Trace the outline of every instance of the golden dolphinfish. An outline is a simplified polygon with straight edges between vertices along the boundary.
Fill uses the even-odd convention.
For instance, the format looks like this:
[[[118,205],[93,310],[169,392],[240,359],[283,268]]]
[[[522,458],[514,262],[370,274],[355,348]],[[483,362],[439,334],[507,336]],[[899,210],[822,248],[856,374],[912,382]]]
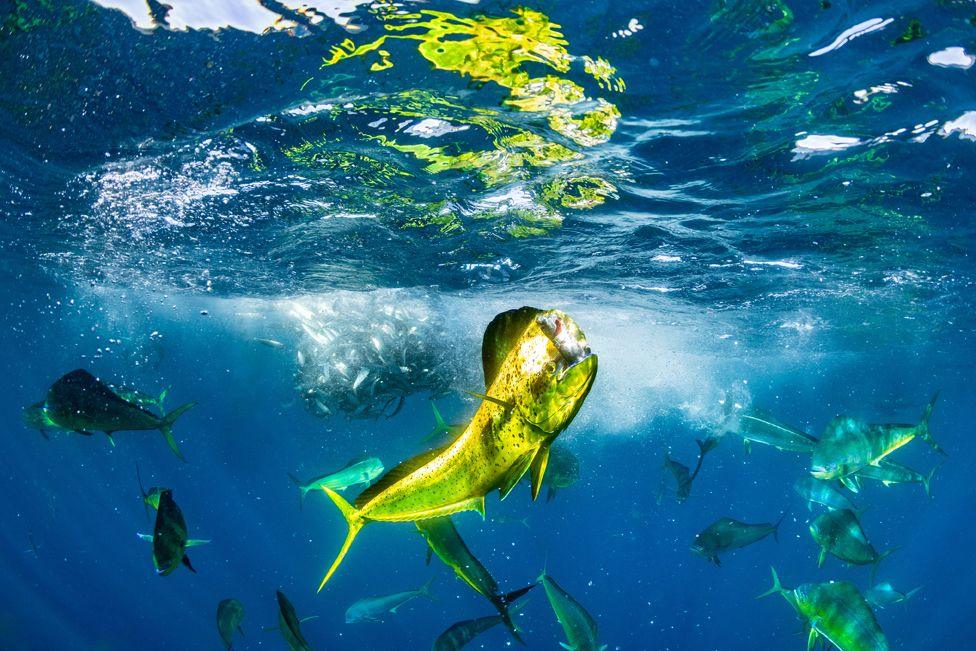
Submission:
[[[396,466],[350,504],[329,487],[323,487],[347,521],[349,532],[336,558],[319,586],[320,591],[335,572],[362,527],[371,521],[414,522],[469,510],[484,514],[486,494],[497,488],[503,500],[526,472],[531,472],[533,500],[538,496],[546,470],[550,446],[577,414],[595,380],[598,363],[578,325],[562,311],[524,307],[497,315],[485,331],[482,352],[486,391],[478,411],[460,436],[447,446],[426,452]]]

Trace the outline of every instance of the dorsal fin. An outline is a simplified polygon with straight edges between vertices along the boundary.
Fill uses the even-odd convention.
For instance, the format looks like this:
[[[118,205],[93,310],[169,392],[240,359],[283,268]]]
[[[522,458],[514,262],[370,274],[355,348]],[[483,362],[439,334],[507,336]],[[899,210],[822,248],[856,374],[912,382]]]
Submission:
[[[534,318],[544,311],[533,307],[525,306],[520,308],[500,313],[492,320],[486,329],[483,339],[482,354],[486,389],[490,387],[496,376],[499,368],[515,342],[522,334]]]
[[[376,496],[403,478],[429,462],[443,451],[448,446],[443,446],[420,454],[403,462],[392,468],[371,486],[362,492],[354,502],[355,509],[361,509]]]

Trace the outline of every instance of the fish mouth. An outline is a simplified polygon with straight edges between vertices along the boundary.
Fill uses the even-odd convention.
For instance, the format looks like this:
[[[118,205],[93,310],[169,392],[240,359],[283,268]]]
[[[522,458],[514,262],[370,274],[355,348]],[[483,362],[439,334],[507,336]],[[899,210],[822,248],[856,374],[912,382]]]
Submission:
[[[827,467],[820,465],[813,465],[810,470],[810,474],[814,477],[818,479],[831,479],[831,473]]]
[[[593,354],[585,337],[579,327],[571,317],[558,310],[550,310],[538,316],[536,321],[542,331],[552,342],[559,352],[565,367],[563,374]]]

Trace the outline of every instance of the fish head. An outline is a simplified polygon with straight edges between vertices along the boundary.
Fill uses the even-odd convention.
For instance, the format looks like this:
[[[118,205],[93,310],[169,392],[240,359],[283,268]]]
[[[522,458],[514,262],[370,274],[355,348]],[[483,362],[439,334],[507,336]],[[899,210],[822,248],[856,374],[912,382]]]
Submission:
[[[690,548],[691,552],[706,557],[710,557],[711,554],[701,534],[696,534],[695,538]]]
[[[551,439],[567,427],[581,407],[594,381],[598,366],[598,357],[591,350],[584,335],[574,320],[562,311],[550,310],[538,314],[518,345],[516,360],[518,377],[513,397],[524,419],[533,424]]]

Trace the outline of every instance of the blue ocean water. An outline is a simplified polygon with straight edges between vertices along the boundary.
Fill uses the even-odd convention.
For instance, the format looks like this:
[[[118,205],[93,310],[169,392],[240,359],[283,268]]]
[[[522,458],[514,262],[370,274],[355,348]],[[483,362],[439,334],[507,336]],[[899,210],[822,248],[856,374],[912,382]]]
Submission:
[[[749,454],[727,426],[729,413],[758,407],[817,436],[840,413],[879,423],[914,422],[939,390],[930,428],[947,457],[914,440],[891,457],[933,477],[930,499],[918,485],[865,484],[856,500],[864,528],[877,550],[897,549],[878,566],[877,579],[916,596],[875,613],[892,649],[966,649],[976,629],[972,616],[974,416],[972,165],[976,159],[976,5],[967,1],[863,3],[833,1],[551,2],[168,1],[0,1],[0,287],[4,374],[0,548],[6,561],[0,593],[0,649],[219,649],[216,603],[234,596],[247,612],[234,649],[286,648],[277,627],[276,589],[291,598],[312,648],[426,648],[453,622],[493,614],[491,606],[436,560],[425,566],[425,544],[411,524],[370,524],[324,591],[314,592],[346,533],[341,516],[323,495],[309,494],[302,509],[289,473],[312,478],[367,453],[391,466],[430,447],[431,396],[450,423],[467,421],[479,404],[463,391],[482,391],[480,338],[494,314],[524,305],[562,308],[580,325],[601,362],[594,389],[560,441],[580,460],[580,479],[547,503],[520,486],[503,502],[489,495],[486,519],[468,512],[454,518],[465,541],[506,591],[532,583],[544,568],[592,614],[609,649],[803,649],[802,625],[781,597],[756,601],[775,567],[785,586],[840,579],[870,588],[873,570],[829,558],[820,569],[808,525],[816,516],[791,488],[810,468],[810,457],[755,444]],[[176,459],[157,432],[119,432],[113,448],[104,435],[37,434],[21,418],[59,376],[76,368],[155,394],[169,386],[165,407],[198,401],[173,427],[188,464]],[[213,540],[188,552],[197,571],[157,576],[142,533],[153,531],[138,492],[137,465],[145,484],[171,487],[193,537]],[[784,513],[779,535],[723,556],[720,568],[689,551],[694,535],[719,517],[773,523]],[[356,599],[418,588],[432,576],[437,601],[414,600],[381,623],[345,624],[345,611]],[[556,648],[565,638],[541,589],[536,588],[519,619],[528,648]],[[664,453],[693,468],[699,437],[720,436],[683,504],[675,500]],[[501,626],[476,639],[469,648],[501,648],[515,643]]]

